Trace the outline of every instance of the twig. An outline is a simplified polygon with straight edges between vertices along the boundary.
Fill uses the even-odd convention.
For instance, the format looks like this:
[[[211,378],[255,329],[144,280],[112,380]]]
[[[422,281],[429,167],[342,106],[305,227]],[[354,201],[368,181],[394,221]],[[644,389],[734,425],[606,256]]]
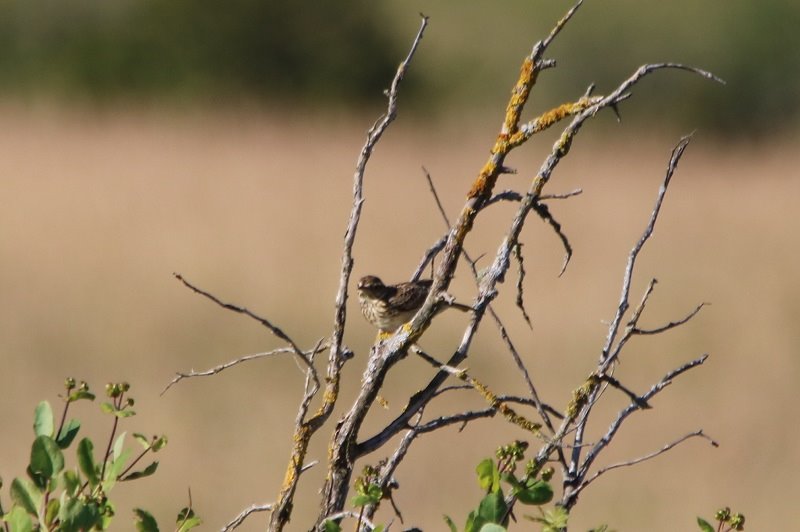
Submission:
[[[423,257],[412,275],[411,280],[414,281],[418,280],[427,267],[433,260],[436,255],[443,249],[447,241],[447,235],[444,235],[427,250],[426,251]]]
[[[622,384],[619,380],[608,374],[603,374],[598,378],[607,383],[612,387],[622,392],[633,402],[642,409],[648,409],[652,407],[649,404],[632,391]]]
[[[591,446],[582,463],[578,466],[575,462],[571,463],[571,467],[575,467],[575,476],[569,480],[568,484],[576,487],[580,485],[588,473],[589,469],[597,457],[610,443],[626,419],[633,413],[643,408],[641,404],[648,404],[651,399],[672,383],[675,378],[689,370],[702,365],[708,358],[708,354],[704,354],[700,357],[690,361],[670,371],[657,383],[646,392],[620,411],[603,436],[595,444]],[[561,502],[567,507],[571,507],[577,499],[577,493],[572,489],[566,489]],[[582,445],[582,440],[576,432],[575,445]],[[574,454],[580,449],[573,449]]]
[[[595,376],[606,374],[616,361],[622,347],[631,335],[624,336],[612,351],[614,341],[619,332],[623,317],[629,307],[630,288],[637,257],[652,234],[672,176],[683,153],[690,140],[690,135],[682,138],[673,150],[666,173],[658,192],[654,208],[642,234],[630,252],[624,272],[619,302],[614,317],[609,326],[606,340],[599,359]],[[581,455],[586,427],[589,416],[601,390],[599,378],[589,384],[580,407],[581,411],[574,435],[572,453],[565,481],[566,488],[574,488],[579,482],[587,461],[593,460],[596,454],[590,452],[581,464]],[[651,293],[656,281],[652,279],[637,310],[630,321],[635,324]],[[570,489],[565,489],[563,500],[573,503],[576,499],[570,497]],[[642,71],[641,67],[637,72]],[[628,330],[632,330],[632,325]]]
[[[450,227],[450,221],[445,209],[440,199],[435,186],[434,185],[432,178],[428,170],[423,166],[422,169],[428,183],[430,191],[435,201],[437,208],[445,223],[448,228]]]
[[[647,454],[633,459],[612,464],[599,469],[591,476],[583,481],[575,490],[576,496],[591,483],[599,477],[607,472],[618,468],[632,466],[647,461],[667,452],[689,439],[699,437],[708,440],[713,447],[718,447],[719,445],[716,441],[704,433],[702,428],[684,435],[677,439],[666,444],[656,451]]]
[[[294,349],[285,347],[266,352],[245,355],[237,359],[226,362],[203,371],[199,371],[191,370],[187,373],[178,372],[162,391],[159,395],[164,395],[168,389],[182,380],[188,378],[210,376],[215,375],[227,369],[242,363],[262,358],[289,353],[295,353]],[[308,358],[314,354],[310,351],[307,351],[302,354]],[[325,349],[328,345],[322,345],[317,352]]]
[[[496,194],[489,199],[484,206],[484,208],[495,203],[503,201],[519,202],[523,200],[523,195],[513,190],[505,190]],[[544,201],[556,199],[567,199],[582,194],[583,190],[579,188],[566,193],[558,194],[541,194],[538,199],[540,201]]]
[[[233,304],[224,302],[212,294],[199,288],[187,280],[180,274],[176,272],[173,276],[191,290],[196,293],[205,297],[220,306],[228,310],[245,315],[257,321],[271,331],[276,336],[290,344],[294,352],[299,353],[301,352],[293,340],[278,327],[265,318],[259,316],[247,309]]]
[[[543,220],[549,224],[561,241],[565,254],[561,269],[558,275],[559,277],[563,275],[571,259],[573,252],[573,250],[567,236],[562,230],[562,226],[551,214],[547,205],[541,202],[540,198],[532,204],[532,208]]]
[[[611,349],[615,338],[618,333],[622,319],[629,306],[629,296],[633,273],[638,256],[646,243],[652,235],[669,185],[682,155],[691,140],[691,134],[682,138],[672,152],[665,177],[659,189],[656,202],[646,227],[643,233],[630,252],[625,270],[620,298],[614,318],[609,326],[609,330],[601,356],[601,366],[604,370],[617,357],[612,354]],[[652,288],[646,292],[645,301]],[[620,352],[615,349],[615,353]]]
[[[529,316],[525,308],[523,298],[524,290],[524,286],[523,284],[526,273],[524,266],[524,260],[522,254],[522,244],[518,241],[514,248],[514,256],[517,260],[518,268],[518,274],[516,286],[516,296],[515,301],[516,305],[520,310],[524,319],[530,328],[532,329],[532,324]]]
[[[639,335],[652,335],[661,333],[686,323],[694,317],[705,306],[709,304],[705,302],[698,305],[688,314],[685,317],[675,321],[672,321],[662,326],[652,329],[644,329],[637,327],[633,329],[632,333]]]
[[[264,504],[260,505],[254,504],[244,510],[231,521],[222,528],[220,532],[227,532],[235,529],[239,527],[251,514],[259,512],[269,511],[273,511],[273,504]]]
[[[174,277],[194,292],[205,297],[221,307],[234,312],[245,315],[255,320],[272,332],[274,335],[288,343],[291,347],[293,352],[306,366],[312,373],[316,382],[319,383],[316,370],[294,341],[281,329],[273,324],[268,320],[254,313],[246,308],[229,303],[224,302],[212,294],[195,286],[178,273],[173,273]]]
[[[582,194],[583,192],[582,188],[578,188],[571,191],[565,193],[557,194],[543,194],[539,196],[539,201],[545,201],[555,199],[566,199]]]

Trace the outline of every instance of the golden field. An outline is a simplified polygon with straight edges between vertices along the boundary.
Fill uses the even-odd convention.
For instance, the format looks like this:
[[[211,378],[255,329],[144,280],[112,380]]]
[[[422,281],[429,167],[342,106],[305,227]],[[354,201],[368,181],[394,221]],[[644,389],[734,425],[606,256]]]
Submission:
[[[283,476],[303,377],[291,358],[262,359],[209,378],[186,381],[159,395],[176,371],[204,369],[245,354],[270,350],[282,344],[256,323],[218,308],[181,286],[171,275],[176,272],[227,301],[239,303],[275,322],[305,348],[330,334],[343,234],[351,203],[352,171],[371,118],[299,116],[261,111],[169,112],[157,109],[69,112],[46,106],[0,107],[0,353],[2,502],[8,504],[8,484],[27,464],[33,408],[44,397],[55,403],[65,376],[88,380],[98,393],[106,381],[129,380],[139,415],[123,424],[127,432],[168,433],[157,476],[115,488],[120,507],[114,529],[133,529],[127,515],[134,504],[152,510],[165,528],[190,493],[206,530],[218,529],[249,504],[274,501]],[[798,387],[800,376],[800,223],[797,216],[800,156],[793,141],[729,145],[699,133],[687,150],[671,186],[656,232],[642,255],[631,298],[637,302],[649,277],[660,280],[641,324],[653,327],[683,316],[701,301],[711,302],[691,323],[661,336],[633,338],[616,375],[640,392],[677,364],[708,352],[711,358],[656,397],[652,410],[633,415],[599,465],[645,454],[699,427],[721,443],[717,450],[698,438],[637,467],[610,472],[585,491],[571,521],[573,531],[607,523],[619,531],[693,531],[697,514],[710,519],[719,505],[747,514],[747,531],[788,530],[795,518],[790,502],[800,496],[794,476],[800,467]],[[551,193],[583,188],[582,196],[549,203],[576,250],[568,271],[558,278],[562,254],[557,238],[539,219],[531,218],[523,235],[531,332],[513,305],[513,274],[506,282],[496,303],[545,400],[560,409],[594,366],[617,302],[626,255],[645,225],[676,137],[631,131],[607,118],[585,128],[548,187]],[[443,226],[419,166],[431,171],[446,208],[454,216],[488,151],[500,118],[437,126],[403,121],[403,115],[382,140],[366,173],[364,210],[355,250],[355,277],[372,272],[391,282],[407,278]],[[401,487],[394,497],[408,525],[440,531],[444,512],[461,524],[480,497],[473,466],[502,443],[530,436],[496,419],[423,437],[396,475]],[[487,319],[466,365],[497,392],[523,392],[522,382]],[[346,383],[337,412],[312,447],[309,460],[324,460],[327,435],[356,389],[373,334],[350,298],[346,343],[357,353],[345,370]],[[377,405],[368,422],[369,433],[396,414],[433,371],[410,357],[389,376],[386,411]],[[499,205],[482,214],[467,244],[472,255],[493,254],[513,214],[512,205]],[[510,161],[520,174],[505,177],[498,187],[525,190],[553,136],[517,152]],[[438,319],[421,343],[442,358],[459,342],[464,317],[447,314]],[[292,530],[305,530],[313,517],[324,467],[318,464],[301,483]],[[75,408],[95,438],[107,433],[111,422],[88,403]],[[460,393],[441,400],[441,413],[482,405],[476,394]],[[593,437],[605,428],[623,399],[610,390],[605,397],[611,410],[598,410]],[[475,293],[463,263],[451,292],[465,302]],[[264,514],[253,516],[241,530],[263,530]]]

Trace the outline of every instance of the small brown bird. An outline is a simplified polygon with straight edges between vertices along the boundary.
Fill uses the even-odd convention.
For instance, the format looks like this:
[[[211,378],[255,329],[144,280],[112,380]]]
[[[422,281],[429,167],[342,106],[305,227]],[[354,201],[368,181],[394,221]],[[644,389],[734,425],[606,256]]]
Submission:
[[[369,275],[360,279],[358,283],[359,299],[362,312],[367,321],[384,333],[392,333],[402,325],[410,320],[422,306],[432,285],[432,280],[421,280],[400,283],[395,285],[386,285],[377,277]],[[449,302],[446,304],[462,311],[472,310],[471,307],[457,303]]]

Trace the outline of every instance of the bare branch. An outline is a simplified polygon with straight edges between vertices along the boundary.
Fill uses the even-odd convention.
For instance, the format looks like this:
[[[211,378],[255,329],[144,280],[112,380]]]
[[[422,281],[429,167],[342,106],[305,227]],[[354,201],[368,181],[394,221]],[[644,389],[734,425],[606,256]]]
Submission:
[[[579,6],[579,1],[556,26],[549,37],[535,45],[530,55],[523,60],[518,79],[512,90],[500,131],[490,151],[490,156],[467,192],[467,200],[448,231],[433,278],[433,283],[425,302],[412,319],[393,334],[373,347],[358,396],[339,424],[330,447],[330,466],[323,494],[323,516],[343,507],[349,479],[356,459],[377,448],[381,442],[407,428],[410,420],[420,412],[450,374],[441,368],[424,389],[412,396],[403,412],[375,436],[358,444],[357,439],[367,411],[375,399],[388,371],[400,360],[427,329],[440,306],[439,294],[446,293],[463,252],[464,240],[471,230],[478,214],[493,194],[494,187],[506,168],[504,159],[516,145],[509,139],[520,132],[521,114],[540,71],[554,65],[542,57],[548,45]],[[521,201],[509,230],[498,250],[493,263],[482,277],[470,320],[458,346],[445,364],[455,368],[466,358],[484,314],[497,294],[496,284],[503,281],[509,267],[511,252],[517,243],[527,215],[534,207],[557,165],[568,153],[575,136],[585,122],[606,107],[613,107],[631,96],[627,91],[647,74],[662,68],[680,68],[715,78],[706,72],[672,63],[643,66],[613,92],[605,97],[589,97],[588,93],[578,102],[559,107],[549,118],[554,121],[568,114],[575,113],[531,184],[529,191]],[[568,416],[553,439],[561,439],[575,418]],[[551,453],[561,451],[558,443],[549,444],[543,460],[547,460]]]
[[[518,202],[522,201],[523,195],[513,190],[505,190],[494,195],[485,203],[484,208],[496,203],[503,201]],[[582,194],[583,190],[579,188],[566,193],[558,194],[543,194],[538,198],[539,202],[556,199],[565,199]]]
[[[601,381],[608,383],[612,387],[627,395],[629,399],[642,409],[648,409],[652,407],[644,400],[624,385],[616,378],[608,374],[604,374],[599,377]]]
[[[254,313],[246,308],[224,302],[212,294],[195,286],[178,273],[173,273],[174,277],[194,292],[205,297],[225,309],[241,314],[245,315],[255,320],[272,332],[272,334],[285,341],[291,346],[293,352],[297,357],[312,373],[317,384],[319,384],[316,370],[313,366],[308,357],[304,354],[293,340],[281,329],[273,324],[268,320]]]
[[[262,358],[289,353],[295,353],[294,349],[286,347],[266,352],[245,355],[239,358],[213,367],[207,370],[201,371],[190,370],[187,374],[178,372],[162,391],[160,395],[164,395],[168,389],[182,380],[188,378],[210,376],[215,375],[227,369],[242,363]],[[302,353],[304,357],[312,357],[315,353],[311,351],[307,351]],[[323,345],[316,351],[318,352],[326,348],[328,345]]]
[[[562,230],[562,226],[551,214],[547,205],[541,202],[541,200],[538,200],[532,204],[532,209],[545,221],[549,224],[561,241],[564,248],[565,254],[561,269],[559,273],[559,277],[565,272],[573,253],[571,245],[566,235]]]
[[[245,315],[257,321],[271,331],[274,335],[290,344],[294,352],[299,354],[301,351],[290,337],[284,333],[281,329],[273,324],[267,319],[257,315],[244,307],[240,307],[236,305],[224,302],[212,294],[195,286],[178,273],[172,275],[192,291],[205,297],[220,306],[228,310]]]
[[[698,305],[688,314],[685,317],[675,321],[672,321],[662,326],[652,329],[643,329],[637,327],[633,329],[632,334],[647,335],[658,334],[687,323],[690,320],[705,306],[709,304],[705,302]]]
[[[659,189],[656,202],[645,230],[631,251],[626,265],[620,299],[615,316],[611,323],[605,344],[602,351],[601,360],[601,367],[605,368],[615,360],[618,350],[612,355],[611,348],[620,326],[623,317],[629,306],[629,296],[633,273],[638,256],[642,249],[653,233],[669,184],[679,161],[690,141],[692,136],[684,136],[672,152],[665,177]],[[651,287],[643,300],[643,305],[652,290]]]
[[[330,416],[338,396],[340,372],[344,362],[341,351],[345,323],[349,281],[353,266],[352,250],[364,200],[363,193],[363,182],[366,166],[376,145],[397,114],[399,87],[422,39],[428,23],[428,17],[421,15],[422,19],[417,33],[406,57],[399,65],[388,92],[388,101],[386,113],[370,129],[356,165],[353,188],[353,204],[345,233],[339,285],[336,298],[334,327],[328,361],[327,382],[323,404],[314,418],[313,432]],[[323,491],[322,515],[327,514],[330,509],[341,509],[351,472],[332,465]],[[291,496],[286,502],[281,520],[270,524],[271,528],[279,531],[288,521],[291,508]],[[308,444],[306,438],[305,449]]]
[[[545,201],[555,199],[566,199],[582,194],[583,192],[582,188],[578,188],[571,191],[565,193],[559,194],[543,194],[539,196],[539,201]]]
[[[540,401],[536,390],[528,371],[523,362],[502,321],[492,306],[488,305],[488,312],[492,317],[500,333],[501,337],[526,383],[542,419],[550,430],[554,429],[543,405]],[[423,168],[430,189],[445,223],[450,228],[450,223],[446,212],[441,202],[430,174]],[[517,287],[518,291],[517,303],[520,307],[529,326],[532,325],[522,302],[522,283],[525,273],[520,252],[519,256],[520,276]],[[480,279],[476,264],[478,259],[473,260],[465,248],[461,254],[469,264],[474,278],[479,285]],[[437,361],[431,358],[430,363],[442,365]],[[512,191],[505,191],[511,194],[517,194]]]
[[[428,23],[428,17],[423,15],[420,27],[407,55],[398,68],[387,93],[388,101],[386,113],[379,118],[368,131],[367,139],[359,155],[354,175],[353,194],[353,205],[346,229],[345,234],[339,287],[337,292],[334,331],[332,337],[329,361],[329,378],[335,377],[338,382],[338,372],[336,368],[340,365],[339,356],[346,318],[346,305],[348,294],[348,287],[353,265],[352,250],[360,220],[361,211],[364,200],[363,191],[363,182],[366,166],[376,145],[388,127],[394,120],[397,114],[399,87],[420,43]]]
[[[612,464],[599,469],[590,477],[583,481],[575,490],[575,496],[579,495],[586,487],[599,477],[609,471],[619,468],[632,466],[655,458],[669,451],[675,447],[692,438],[700,437],[707,440],[714,447],[720,446],[716,441],[704,433],[702,428],[684,435],[677,439],[666,444],[657,450],[637,458]]]
[[[647,392],[640,396],[619,412],[617,416],[601,439],[591,446],[580,466],[575,469],[575,478],[569,480],[573,486],[579,486],[588,473],[589,469],[597,457],[610,443],[626,419],[634,412],[642,409],[644,405],[648,404],[652,398],[672,383],[674,379],[687,371],[703,364],[709,356],[705,354],[700,357],[688,362],[669,372],[657,383],[652,386]],[[562,501],[567,507],[571,507],[577,499],[577,495],[573,489],[565,491]],[[581,444],[582,440],[576,436],[576,444]]]
[[[273,504],[264,504],[260,505],[254,504],[244,510],[231,521],[222,528],[220,532],[227,532],[235,529],[239,527],[251,514],[259,512],[269,511],[273,511]]]
[[[583,3],[583,0],[578,0],[557,23],[545,39],[536,43],[533,48],[531,55],[534,57],[541,56],[555,38],[567,23],[574,15]]]
[[[486,202],[483,207],[484,209],[492,204],[504,201],[517,202],[521,201],[523,196],[519,193],[513,190],[505,190],[494,195],[489,199]]]
[[[422,169],[428,183],[430,191],[435,201],[438,210],[442,217],[445,224],[449,229],[450,226],[450,221],[448,217],[446,212],[437,192],[435,187],[431,176],[427,169],[423,165]]]
[[[529,316],[525,308],[523,299],[524,289],[524,280],[526,273],[524,267],[524,260],[522,254],[522,244],[518,241],[514,247],[513,255],[517,260],[519,274],[517,279],[515,304],[520,310],[524,319],[530,328],[532,329],[532,324]]]
[[[411,280],[414,281],[418,280],[428,265],[432,262],[434,258],[445,246],[447,239],[447,235],[444,235],[426,251],[422,259],[412,275]]]

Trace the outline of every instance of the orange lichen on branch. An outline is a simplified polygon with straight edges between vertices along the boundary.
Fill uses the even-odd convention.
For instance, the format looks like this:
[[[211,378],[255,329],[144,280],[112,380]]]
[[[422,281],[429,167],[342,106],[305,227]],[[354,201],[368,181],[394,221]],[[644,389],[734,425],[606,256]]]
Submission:
[[[506,155],[514,146],[510,139],[518,134],[519,123],[522,111],[529,97],[531,89],[535,82],[538,71],[536,64],[530,55],[523,60],[518,79],[512,91],[507,107],[502,127],[492,148],[490,158],[481,170],[478,176],[472,185],[467,196],[469,200],[482,196],[488,198],[492,191],[499,174],[498,169]]]
[[[489,160],[485,165],[472,185],[467,195],[468,199],[472,199],[482,195],[488,195],[493,188],[498,175],[496,163],[492,160]]]
[[[599,96],[593,97],[583,97],[575,102],[568,102],[560,105],[546,112],[524,125],[508,138],[508,143],[511,147],[515,147],[523,143],[532,136],[548,128],[567,117],[572,116],[599,102],[603,98]]]
[[[517,82],[512,90],[512,94],[507,107],[503,127],[503,133],[508,134],[512,134],[516,132],[523,107],[527,101],[538,72],[534,67],[534,60],[529,56],[524,59]]]
[[[464,369],[456,373],[456,377],[472,386],[477,391],[482,395],[491,408],[495,409],[499,412],[510,422],[525,430],[535,434],[539,434],[542,424],[531,421],[518,413],[506,403],[500,400],[487,386],[468,374]]]
[[[285,476],[279,495],[279,503],[275,510],[278,519],[288,520],[292,510],[291,495],[297,487],[297,479],[302,467],[306,454],[310,437],[312,433],[309,429],[308,424],[302,424],[296,431],[293,438],[294,442],[292,452]]]

